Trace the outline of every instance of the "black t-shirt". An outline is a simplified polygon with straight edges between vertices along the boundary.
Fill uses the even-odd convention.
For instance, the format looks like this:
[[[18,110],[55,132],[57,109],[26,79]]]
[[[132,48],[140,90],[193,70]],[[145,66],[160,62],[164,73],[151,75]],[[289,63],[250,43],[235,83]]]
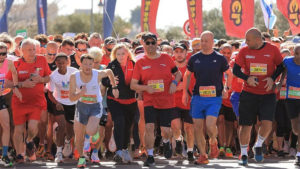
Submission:
[[[70,56],[70,62],[71,62],[70,66],[78,69],[81,67],[77,64],[75,57],[75,53],[71,55]]]
[[[194,72],[195,80],[196,78],[196,83],[193,90],[193,95],[199,95],[199,87],[202,86],[215,86],[216,91],[216,95],[217,97],[222,95],[223,85],[223,74],[229,67],[228,63],[225,57],[219,53],[215,51],[209,55],[206,55],[200,52],[196,53],[197,54],[192,55],[188,63],[187,67],[190,72]]]
[[[57,67],[55,63],[56,62],[51,62],[53,63],[48,63],[49,67],[51,71],[54,71]]]

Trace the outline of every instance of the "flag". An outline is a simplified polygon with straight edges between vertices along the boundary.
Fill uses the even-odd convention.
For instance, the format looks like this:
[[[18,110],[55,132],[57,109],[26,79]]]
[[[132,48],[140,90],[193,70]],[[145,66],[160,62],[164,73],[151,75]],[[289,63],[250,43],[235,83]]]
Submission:
[[[290,27],[291,30],[293,35],[300,33],[300,9],[299,11],[300,4],[300,0],[277,0],[277,7],[279,10],[287,19],[289,23]]]
[[[46,36],[47,32],[47,0],[37,0],[37,13],[38,29],[38,33],[41,34],[45,34]]]
[[[103,16],[103,32],[104,38],[111,36],[111,34],[113,30],[114,16],[115,12],[116,0],[106,0],[104,1]]]
[[[272,4],[270,0],[260,0],[260,3],[264,18],[265,25],[269,30],[273,28],[276,22],[277,18],[272,9],[273,8]]]
[[[7,16],[9,12],[14,1],[15,0],[6,0],[6,6],[3,14],[0,20],[0,32],[8,32],[8,29]]]
[[[244,38],[247,30],[254,26],[254,0],[223,0],[222,3],[222,11],[224,23],[226,31],[226,35],[239,38]]]
[[[200,37],[200,35],[202,31],[202,0],[187,0],[187,4],[189,16],[189,22],[191,34],[191,38],[198,37]]]
[[[141,13],[141,31],[144,32],[144,31],[151,32],[155,34],[156,34],[156,21],[157,13],[159,2],[159,0],[142,0]]]

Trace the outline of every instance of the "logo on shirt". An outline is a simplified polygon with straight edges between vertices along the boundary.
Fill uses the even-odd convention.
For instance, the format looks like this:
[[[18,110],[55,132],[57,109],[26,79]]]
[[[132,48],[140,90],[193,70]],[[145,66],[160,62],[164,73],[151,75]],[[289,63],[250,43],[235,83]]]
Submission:
[[[215,63],[218,61],[214,60],[212,61]]]
[[[19,74],[27,74],[29,72],[27,71],[19,71]]]
[[[198,59],[194,62],[196,63],[200,63],[200,60]]]
[[[246,58],[249,59],[255,59],[255,56],[247,55],[246,54]]]
[[[150,69],[152,67],[150,66],[146,66],[142,67],[142,70]]]
[[[270,56],[271,55],[267,54],[263,56],[270,57]]]
[[[63,82],[62,80],[62,87],[64,88],[68,88],[69,86],[69,82]]]
[[[164,64],[159,64],[162,66],[166,67],[166,65]]]

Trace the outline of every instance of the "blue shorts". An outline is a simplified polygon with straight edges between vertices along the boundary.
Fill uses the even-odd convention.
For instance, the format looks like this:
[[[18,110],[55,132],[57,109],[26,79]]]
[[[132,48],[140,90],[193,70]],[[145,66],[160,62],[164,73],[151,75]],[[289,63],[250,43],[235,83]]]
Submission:
[[[230,99],[231,105],[232,103],[233,110],[237,118],[238,116],[239,118],[239,107],[240,93],[238,92],[232,92]]]
[[[191,103],[190,114],[192,118],[199,119],[204,119],[208,116],[211,116],[218,117],[219,112],[221,107],[222,102],[222,98],[220,97],[201,97],[198,95],[194,95],[192,98]]]
[[[103,107],[101,103],[88,104],[78,101],[76,105],[75,116],[75,120],[79,122],[84,125],[87,125],[89,118],[89,117],[94,116],[100,119],[102,115],[103,111]]]

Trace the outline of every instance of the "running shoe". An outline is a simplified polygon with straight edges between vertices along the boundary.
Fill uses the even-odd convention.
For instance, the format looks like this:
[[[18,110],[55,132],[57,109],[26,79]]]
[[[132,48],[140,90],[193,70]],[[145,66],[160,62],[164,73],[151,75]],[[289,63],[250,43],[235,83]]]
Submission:
[[[262,150],[262,147],[253,147],[254,156],[254,160],[257,162],[263,162],[264,158]]]
[[[210,157],[213,158],[218,158],[219,154],[218,143],[217,142],[214,144],[210,144]]]
[[[172,148],[170,142],[166,142],[168,143],[163,143],[164,147],[164,151],[162,152],[164,152],[164,156],[166,159],[170,159],[172,156]]]
[[[90,152],[91,150],[90,141],[84,141],[84,152]]]
[[[176,140],[176,145],[175,150],[176,154],[181,155],[183,150],[182,149],[182,142],[180,140]]]
[[[85,168],[86,166],[86,161],[85,157],[80,157],[78,161],[77,167],[80,168]]]
[[[295,165],[300,166],[300,156],[296,156],[295,163]]]
[[[75,149],[73,153],[73,156],[75,160],[78,160],[80,158],[80,154],[79,154],[77,149]]]
[[[65,144],[64,145],[63,152],[62,152],[64,157],[68,157],[72,154],[72,150],[71,141],[66,139],[65,140]]]
[[[289,155],[287,156],[291,157],[295,157],[297,152],[296,153],[296,149],[294,148],[290,148],[289,153]]]
[[[285,154],[283,150],[277,152],[277,157],[281,157],[281,158],[285,157]]]
[[[36,155],[38,158],[42,158],[44,156],[45,152],[45,150],[44,145],[39,145],[37,151],[36,150]]]
[[[16,163],[21,164],[19,163],[24,163],[25,162],[24,157],[20,154],[18,155],[17,155],[16,159]]]
[[[225,155],[225,148],[224,147],[220,147],[219,152],[219,156],[224,157]]]
[[[246,166],[248,165],[248,157],[246,155],[242,155],[239,161],[239,165]]]
[[[117,163],[122,163],[123,161],[123,152],[120,150],[118,150],[113,158],[113,160]]]
[[[1,159],[1,164],[5,166],[6,167],[11,167],[13,164],[11,160],[10,160],[8,156],[3,156]]]
[[[209,162],[207,155],[199,155],[199,159],[198,157],[197,161],[195,161],[195,164],[198,165],[204,164],[208,164]]]
[[[53,161],[54,159],[53,155],[49,152],[46,152],[44,156],[46,160]]]
[[[35,155],[35,146],[33,142],[34,141],[30,141],[32,142],[26,143],[26,154],[29,158]]]
[[[144,163],[144,166],[149,166],[150,167],[155,165],[155,161],[153,156],[149,155]]]
[[[124,162],[128,163],[132,162],[132,158],[128,150],[123,150],[122,155],[123,153]]]
[[[227,147],[225,152],[225,156],[229,158],[232,158],[233,156],[233,154],[230,148],[228,147]]]
[[[192,162],[196,159],[194,159],[194,155],[192,151],[189,151],[188,153],[187,151],[188,161]]]
[[[56,155],[55,162],[58,163],[62,163],[63,161],[63,156],[62,152],[57,152]]]
[[[99,163],[100,161],[98,154],[98,152],[96,153],[92,153],[91,158],[91,162],[94,163]]]

